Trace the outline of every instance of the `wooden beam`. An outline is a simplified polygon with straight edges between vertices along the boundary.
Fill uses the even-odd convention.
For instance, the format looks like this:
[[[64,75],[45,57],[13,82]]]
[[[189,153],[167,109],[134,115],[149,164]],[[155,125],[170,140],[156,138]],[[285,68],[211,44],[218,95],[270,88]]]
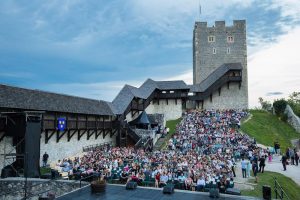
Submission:
[[[71,131],[69,128],[67,135],[68,139],[67,137],[68,143],[70,141],[72,137],[76,134],[76,132],[80,131],[78,130],[74,130],[74,131],[71,135]]]
[[[79,119],[78,118],[78,113],[76,116],[76,128],[78,131],[78,123]]]
[[[95,130],[88,130],[87,133],[87,140],[89,140],[92,135],[97,131]]]
[[[119,130],[117,129],[113,129],[115,130],[111,130],[110,137],[110,138],[114,137],[112,136],[115,135],[115,133]]]
[[[84,130],[81,134],[80,131],[79,129],[78,134],[78,142],[82,136],[88,131],[86,130]]]
[[[222,87],[218,88],[219,97],[221,94],[221,88]]]
[[[103,140],[106,136],[107,135],[108,135],[110,131],[108,130],[104,130],[103,135]]]
[[[96,131],[95,138],[96,139],[100,136],[103,131],[103,129],[99,131],[99,134],[98,131]]]
[[[61,138],[66,134],[67,130],[63,131],[61,135],[59,130],[57,130],[57,135],[55,136],[57,136],[56,140],[57,144]]]
[[[53,130],[49,135],[49,131],[47,128],[45,131],[45,144],[49,143],[48,142],[54,134],[55,134],[56,130]]]

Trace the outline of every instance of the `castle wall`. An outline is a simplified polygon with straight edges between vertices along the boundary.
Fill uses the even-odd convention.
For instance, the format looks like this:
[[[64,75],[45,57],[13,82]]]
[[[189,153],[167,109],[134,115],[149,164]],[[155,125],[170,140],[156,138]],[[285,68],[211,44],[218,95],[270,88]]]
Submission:
[[[242,89],[239,89],[239,83],[235,83],[230,83],[229,88],[229,90],[226,84],[221,89],[221,91],[220,96],[218,91],[214,92],[212,96],[212,101],[210,101],[210,96],[209,98],[204,100],[203,104],[203,108],[206,109],[244,109],[248,107],[248,102],[246,98],[243,98],[244,92]]]
[[[68,142],[67,138],[67,134],[64,135],[59,142],[58,144],[56,141],[56,135],[52,136],[52,138],[47,142],[49,143],[45,144],[45,133],[43,132],[41,136],[41,143],[40,154],[41,158],[46,151],[49,155],[49,158],[48,163],[57,162],[57,160],[61,160],[64,158],[66,158],[80,155],[83,151],[83,147],[85,147],[91,145],[99,144],[107,142],[113,142],[113,146],[114,144],[115,146],[117,133],[114,134],[112,138],[110,138],[110,134],[107,134],[103,140],[103,134],[99,135],[99,136],[96,140],[95,138],[95,134],[91,136],[89,140],[87,140],[87,133],[84,134],[78,142],[77,135],[79,134],[77,133],[73,136],[69,142]]]
[[[127,123],[128,122],[129,122],[137,118],[141,112],[140,110],[139,112],[136,112],[133,116],[131,112],[129,112],[126,116]]]
[[[177,104],[176,106],[175,100],[171,99],[173,100],[168,100],[168,105],[166,101],[167,100],[159,100],[159,106],[157,102],[153,103],[153,100],[151,103],[146,109],[146,113],[151,114],[159,113],[160,114],[164,114],[165,118],[166,121],[171,120],[177,119],[181,117],[182,115],[182,102],[181,100],[177,100]]]
[[[228,94],[224,94],[222,95],[211,103],[204,101],[204,108],[221,106],[228,108],[234,105],[238,107],[248,108],[248,89],[247,56],[246,31],[246,22],[243,20],[235,20],[232,26],[225,27],[225,21],[217,21],[213,27],[207,27],[207,22],[198,22],[195,24],[193,44],[193,66],[194,75],[193,76],[194,84],[198,84],[207,78],[212,72],[225,63],[241,63],[243,68],[242,73],[242,82],[240,90],[228,90]],[[209,35],[214,37],[214,42],[209,42],[208,39]],[[233,42],[228,42],[227,37],[229,36],[233,36]],[[235,98],[230,98],[231,94]],[[219,102],[223,102],[222,106]],[[241,105],[237,102],[242,102]],[[213,52],[215,48],[215,53]],[[238,103],[231,102],[234,101]]]

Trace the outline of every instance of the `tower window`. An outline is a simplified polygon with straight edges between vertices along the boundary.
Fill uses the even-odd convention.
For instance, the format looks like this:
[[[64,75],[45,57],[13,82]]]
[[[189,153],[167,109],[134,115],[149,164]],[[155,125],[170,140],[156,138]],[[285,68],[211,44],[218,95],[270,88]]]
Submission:
[[[232,36],[228,36],[227,39],[228,44],[229,43],[233,43],[234,41],[234,37]]]
[[[215,36],[208,36],[208,42],[215,42]]]
[[[231,53],[230,48],[227,48],[227,54],[230,54]]]
[[[216,54],[216,48],[213,48],[213,54]]]

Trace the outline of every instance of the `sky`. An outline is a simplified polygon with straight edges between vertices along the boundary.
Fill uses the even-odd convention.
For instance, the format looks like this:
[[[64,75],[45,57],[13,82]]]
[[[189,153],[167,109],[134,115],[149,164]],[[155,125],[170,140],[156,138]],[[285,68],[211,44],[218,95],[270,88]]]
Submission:
[[[207,21],[210,27],[218,20],[225,20],[228,26],[232,25],[232,21],[238,19],[245,19],[247,24],[249,104],[251,108],[258,106],[258,97],[270,100],[285,97],[295,91],[300,91],[300,58],[298,49],[300,45],[300,0],[162,0],[53,0],[43,1],[33,0],[29,2],[25,0],[6,0],[0,2],[0,83],[27,88],[44,90],[96,99],[111,101],[125,84],[140,86],[148,77],[157,80],[176,80],[181,79],[192,85],[192,46],[193,30],[195,21]],[[201,16],[199,12],[199,1],[201,5]]]

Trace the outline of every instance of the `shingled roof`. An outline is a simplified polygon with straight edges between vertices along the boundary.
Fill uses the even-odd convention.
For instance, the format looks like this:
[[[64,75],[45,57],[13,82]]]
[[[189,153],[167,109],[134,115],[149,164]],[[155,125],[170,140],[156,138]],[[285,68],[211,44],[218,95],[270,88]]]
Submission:
[[[117,96],[113,101],[112,104],[114,108],[115,112],[115,114],[123,114],[126,109],[127,108],[134,97],[143,99],[147,99],[156,89],[161,90],[168,90],[189,89],[189,88],[188,84],[187,86],[184,81],[155,81],[151,79],[148,79],[138,88],[128,85],[125,85],[121,90]]]
[[[226,73],[231,70],[242,70],[242,66],[241,63],[226,63],[222,65],[214,71],[204,80],[200,83],[195,85],[191,85],[190,88],[190,92],[203,92],[209,88],[212,84],[220,78]]]
[[[24,109],[29,110],[48,111],[61,112],[82,114],[101,115],[114,115],[111,107],[108,102],[90,99],[60,94],[42,91],[38,90],[34,90],[21,88],[5,85],[0,84],[0,107],[5,108]]]

